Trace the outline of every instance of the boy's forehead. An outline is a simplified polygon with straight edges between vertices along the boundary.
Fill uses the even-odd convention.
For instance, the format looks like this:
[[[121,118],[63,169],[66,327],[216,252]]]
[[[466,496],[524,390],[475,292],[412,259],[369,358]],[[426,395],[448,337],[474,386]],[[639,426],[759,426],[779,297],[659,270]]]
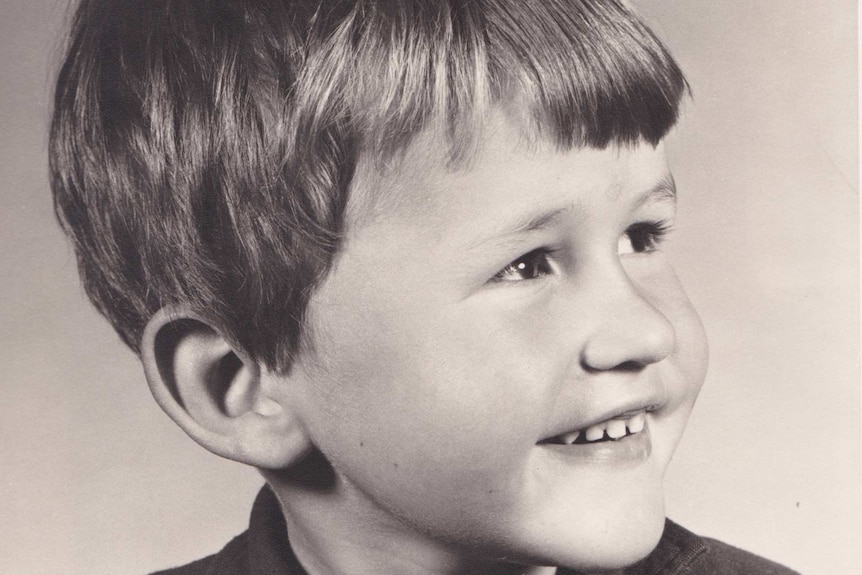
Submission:
[[[346,222],[349,228],[375,220],[395,211],[420,209],[413,194],[405,194],[404,190],[416,189],[421,186],[428,191],[433,188],[442,189],[447,176],[471,171],[480,160],[481,156],[495,140],[489,132],[489,122],[485,122],[473,135],[474,144],[468,154],[453,161],[451,140],[439,123],[433,123],[417,134],[403,147],[383,157],[369,150],[361,153],[350,189]],[[504,124],[499,118],[496,123]],[[438,182],[439,186],[428,185]]]
[[[417,135],[407,146],[388,158],[381,159],[368,155],[360,158],[351,186],[346,222],[349,231],[396,213],[421,217],[429,202],[448,190],[460,180],[480,180],[488,184],[512,185],[517,182],[523,183],[524,191],[563,179],[575,167],[582,176],[587,174],[600,175],[597,179],[578,179],[567,184],[586,192],[593,190],[610,195],[610,200],[619,197],[632,182],[642,190],[642,200],[674,200],[676,195],[675,184],[666,164],[663,141],[655,146],[642,142],[637,145],[652,148],[652,154],[625,154],[638,146],[626,144],[610,144],[604,149],[585,147],[564,150],[554,143],[536,136],[521,120],[524,116],[497,108],[485,118],[475,139],[476,144],[470,155],[452,161],[450,142],[443,130],[428,128]],[[458,191],[471,195],[484,191],[472,188]],[[633,159],[627,162],[614,161],[624,154]]]

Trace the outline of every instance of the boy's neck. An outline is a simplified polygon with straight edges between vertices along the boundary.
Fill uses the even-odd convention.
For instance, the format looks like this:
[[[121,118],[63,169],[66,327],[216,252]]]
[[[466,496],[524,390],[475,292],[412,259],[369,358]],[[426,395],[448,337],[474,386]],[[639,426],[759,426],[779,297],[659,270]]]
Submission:
[[[291,549],[309,575],[378,575],[382,573],[397,573],[401,575],[555,575],[556,567],[536,567],[496,561],[487,561],[458,555],[442,543],[436,543],[402,523],[396,524],[379,509],[369,513],[366,505],[357,502],[349,494],[349,489],[337,487],[323,490],[310,490],[303,486],[269,481],[278,498],[287,524]]]

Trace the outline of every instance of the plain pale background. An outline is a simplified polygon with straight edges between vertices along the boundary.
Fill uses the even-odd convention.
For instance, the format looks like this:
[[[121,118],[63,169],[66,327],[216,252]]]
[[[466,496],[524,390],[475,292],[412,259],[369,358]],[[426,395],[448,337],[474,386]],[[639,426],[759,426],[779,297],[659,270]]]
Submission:
[[[852,0],[692,0],[640,2],[688,74],[695,94],[671,143],[672,160],[681,194],[680,221],[669,250],[711,337],[711,372],[668,478],[668,514],[691,529],[758,552],[809,574],[851,575],[862,572],[862,481],[860,463],[856,6]],[[251,502],[261,481],[255,472],[205,453],[177,429],[150,399],[139,364],[86,302],[77,281],[74,258],[53,221],[46,174],[46,133],[50,88],[66,6],[59,0],[8,0],[0,19],[0,127],[0,259],[0,387],[0,571],[4,573],[141,573],[194,559],[215,551],[245,527]]]

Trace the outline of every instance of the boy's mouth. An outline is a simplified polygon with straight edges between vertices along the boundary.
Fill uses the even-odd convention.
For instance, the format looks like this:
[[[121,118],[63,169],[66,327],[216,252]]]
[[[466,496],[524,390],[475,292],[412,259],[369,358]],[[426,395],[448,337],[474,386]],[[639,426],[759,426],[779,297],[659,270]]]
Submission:
[[[644,429],[645,425],[646,410],[642,409],[634,412],[629,412],[591,425],[585,428],[564,433],[541,441],[540,443],[564,445],[598,443],[608,441],[617,441],[629,436],[641,433]]]

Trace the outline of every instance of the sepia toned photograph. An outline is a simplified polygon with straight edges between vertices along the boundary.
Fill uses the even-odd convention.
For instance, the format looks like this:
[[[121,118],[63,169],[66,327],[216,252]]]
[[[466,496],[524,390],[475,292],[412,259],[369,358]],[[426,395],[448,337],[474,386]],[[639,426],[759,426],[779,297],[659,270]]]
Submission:
[[[855,575],[862,572],[862,392],[860,388],[859,15],[854,1],[468,0],[3,0],[0,165],[0,361],[4,369],[0,418],[0,574],[317,575]]]

